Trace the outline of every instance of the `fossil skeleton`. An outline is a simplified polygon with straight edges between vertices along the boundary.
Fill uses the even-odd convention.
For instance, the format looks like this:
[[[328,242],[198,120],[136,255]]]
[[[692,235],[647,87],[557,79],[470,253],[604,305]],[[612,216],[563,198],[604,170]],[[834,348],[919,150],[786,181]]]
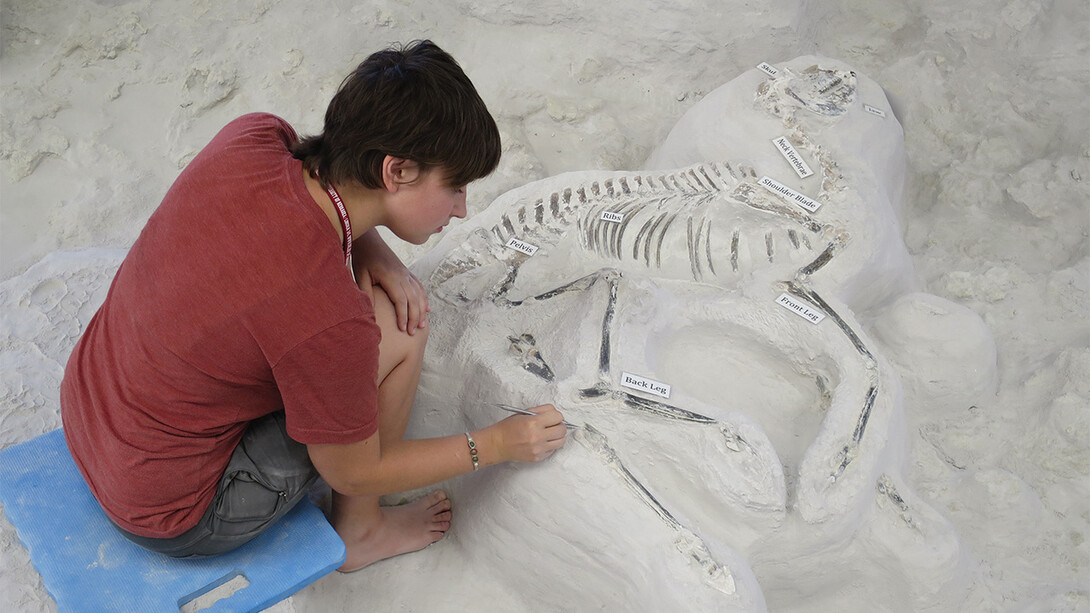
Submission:
[[[887,428],[897,407],[897,391],[848,306],[836,295],[837,281],[869,266],[863,258],[875,248],[856,249],[856,245],[879,240],[850,215],[827,213],[834,205],[864,206],[840,167],[830,149],[817,143],[822,133],[858,104],[856,73],[813,66],[762,81],[753,96],[755,108],[776,119],[791,145],[816,167],[808,194],[825,208],[807,211],[765,186],[752,166],[722,161],[702,162],[670,172],[572,173],[513,191],[461,227],[413,267],[437,300],[433,321],[443,321],[444,313],[470,313],[479,320],[437,352],[460,351],[484,363],[492,345],[482,340],[497,334],[506,341],[515,364],[538,381],[539,392],[526,394],[527,401],[555,401],[587,424],[574,438],[605,461],[679,536],[679,546],[707,569],[707,583],[727,595],[734,591],[730,570],[718,564],[697,533],[681,523],[669,509],[685,503],[661,500],[653,478],[644,482],[648,467],[630,469],[623,446],[609,441],[627,435],[616,423],[600,427],[601,411],[631,410],[646,417],[708,430],[739,466],[749,466],[750,476],[721,487],[724,503],[746,508],[776,524],[791,507],[808,523],[834,522],[845,507],[862,507],[876,496],[892,502],[907,525],[914,528],[913,511],[880,465]],[[813,382],[824,419],[816,440],[795,467],[786,467],[763,432],[708,403],[682,394],[674,400],[618,386],[620,337],[651,343],[636,330],[648,318],[646,304],[682,319],[726,320],[750,337],[772,344],[798,344],[786,359]],[[830,320],[816,326],[770,304],[781,291],[819,310]],[[535,322],[535,311],[563,314],[569,328]],[[705,299],[680,302],[671,293],[680,286]],[[575,355],[592,344],[597,350],[593,361]],[[532,255],[509,247],[511,240],[537,249]],[[824,285],[819,279],[835,262],[840,268]],[[791,335],[769,335],[770,328],[791,329]],[[578,348],[560,338],[577,332]],[[876,416],[882,430],[872,436]],[[639,363],[653,371],[651,359]],[[566,356],[551,363],[558,351]]]

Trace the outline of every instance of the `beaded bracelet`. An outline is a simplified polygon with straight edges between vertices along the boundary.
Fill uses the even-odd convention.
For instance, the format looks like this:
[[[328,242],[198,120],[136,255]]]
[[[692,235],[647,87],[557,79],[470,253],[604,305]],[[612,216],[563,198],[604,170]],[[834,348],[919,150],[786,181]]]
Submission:
[[[473,466],[473,470],[476,471],[479,467],[479,461],[478,452],[475,441],[469,432],[465,432]]]

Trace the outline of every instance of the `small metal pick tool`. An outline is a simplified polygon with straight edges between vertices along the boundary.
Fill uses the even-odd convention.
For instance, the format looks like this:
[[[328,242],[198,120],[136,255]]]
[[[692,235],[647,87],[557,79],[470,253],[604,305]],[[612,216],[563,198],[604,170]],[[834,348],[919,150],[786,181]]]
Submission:
[[[494,403],[497,407],[510,412],[524,415],[533,416],[538,414],[528,410],[501,403]],[[578,426],[562,419],[562,423],[569,428],[578,428]]]

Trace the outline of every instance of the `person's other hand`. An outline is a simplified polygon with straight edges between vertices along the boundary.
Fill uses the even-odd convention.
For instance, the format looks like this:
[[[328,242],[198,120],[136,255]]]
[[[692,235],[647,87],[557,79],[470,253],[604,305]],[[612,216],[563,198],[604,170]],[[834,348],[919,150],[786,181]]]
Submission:
[[[394,306],[399,329],[413,336],[417,330],[427,327],[430,308],[427,294],[423,285],[399,260],[396,264],[371,262],[365,265],[362,272],[358,277],[358,282],[362,290],[369,292],[372,285],[378,285],[386,292]]]

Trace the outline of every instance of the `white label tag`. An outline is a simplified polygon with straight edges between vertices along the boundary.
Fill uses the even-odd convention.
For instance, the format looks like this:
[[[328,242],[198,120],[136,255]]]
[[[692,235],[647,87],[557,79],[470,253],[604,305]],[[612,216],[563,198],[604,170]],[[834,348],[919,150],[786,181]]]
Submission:
[[[601,220],[613,223],[622,223],[624,215],[610,211],[602,211],[600,218]]]
[[[814,213],[822,204],[764,175],[759,181],[759,184],[768,190],[781,196],[807,210]]]
[[[531,256],[538,250],[537,246],[521,241],[513,237],[505,244],[505,247],[518,251]]]
[[[870,113],[880,117],[885,118],[886,114],[883,110],[868,104],[864,103],[863,106],[864,110]]]
[[[800,178],[805,178],[811,176],[813,172],[792,145],[785,135],[771,141],[792,167]]]
[[[625,372],[622,372],[621,379],[621,385],[633,389],[650,393],[665,398],[670,398],[671,389],[670,385],[652,380]]]
[[[815,324],[819,323],[825,318],[825,314],[819,310],[805,302],[798,299],[786,293],[782,293],[777,300],[777,303],[810,322]]]
[[[779,72],[779,70],[766,62],[763,62],[756,67],[761,70],[770,76],[775,77]]]

